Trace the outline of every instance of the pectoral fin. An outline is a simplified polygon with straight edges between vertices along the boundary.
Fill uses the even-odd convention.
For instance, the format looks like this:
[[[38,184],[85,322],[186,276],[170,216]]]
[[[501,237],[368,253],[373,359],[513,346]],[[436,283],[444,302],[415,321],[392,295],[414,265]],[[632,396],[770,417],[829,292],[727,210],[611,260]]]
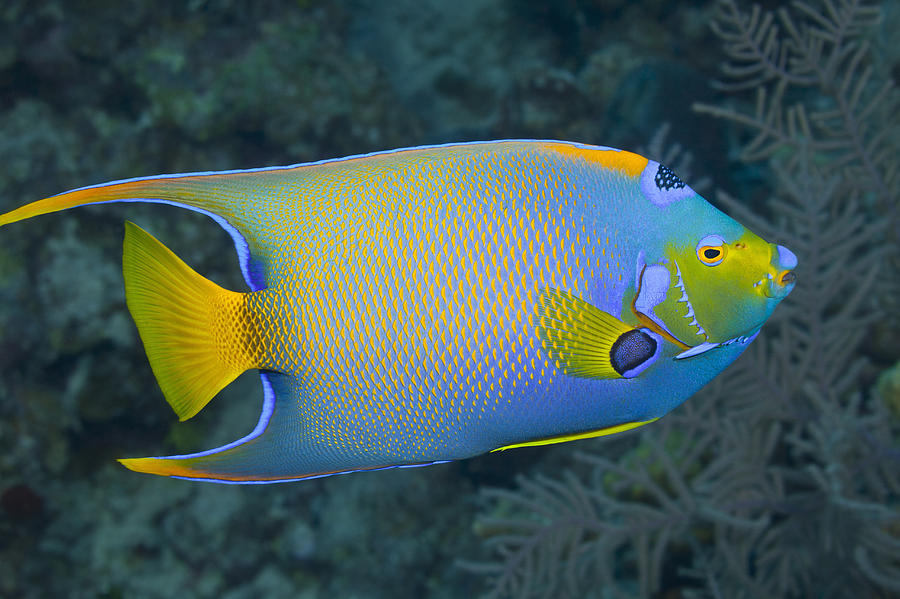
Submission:
[[[647,329],[632,327],[571,293],[548,287],[542,293],[539,301],[536,331],[544,350],[567,375],[591,378],[633,378],[654,362],[659,352],[661,338]]]

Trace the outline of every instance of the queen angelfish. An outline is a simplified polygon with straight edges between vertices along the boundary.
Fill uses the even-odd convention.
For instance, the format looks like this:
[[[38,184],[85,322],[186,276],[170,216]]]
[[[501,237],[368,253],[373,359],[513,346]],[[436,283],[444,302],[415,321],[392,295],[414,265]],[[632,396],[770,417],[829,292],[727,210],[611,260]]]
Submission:
[[[346,472],[438,463],[509,448],[593,437],[631,429],[660,418],[706,384],[742,352],[795,283],[796,256],[785,247],[768,243],[712,206],[663,165],[630,152],[569,142],[511,140],[410,148],[283,167],[136,178],[81,188],[35,202],[0,216],[0,225],[76,206],[117,202],[153,202],[175,205],[209,215],[233,237],[248,292],[228,291],[198,274],[147,232],[126,222],[123,258],[126,299],[162,393],[182,421],[193,416],[244,370],[259,370],[263,391],[262,413],[252,433],[228,445],[193,454],[120,460],[130,470],[184,478],[239,483],[289,481]]]

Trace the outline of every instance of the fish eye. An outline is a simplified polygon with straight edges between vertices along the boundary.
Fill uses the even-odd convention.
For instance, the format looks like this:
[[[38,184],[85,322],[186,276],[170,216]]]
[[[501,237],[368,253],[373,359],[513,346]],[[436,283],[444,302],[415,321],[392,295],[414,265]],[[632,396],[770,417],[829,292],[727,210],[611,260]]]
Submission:
[[[720,237],[716,235],[708,235],[699,242],[696,249],[698,259],[704,264],[708,266],[715,266],[721,263],[725,256],[726,252],[726,246],[724,240]]]

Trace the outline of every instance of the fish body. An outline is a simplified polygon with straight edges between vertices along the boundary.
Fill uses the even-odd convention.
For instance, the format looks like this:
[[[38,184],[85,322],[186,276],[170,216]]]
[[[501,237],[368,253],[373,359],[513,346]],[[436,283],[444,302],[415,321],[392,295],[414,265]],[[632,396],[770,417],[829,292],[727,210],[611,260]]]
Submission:
[[[166,202],[209,214],[233,236],[249,293],[227,292],[197,274],[148,234],[128,223],[124,255],[126,297],[163,393],[182,419],[191,417],[243,370],[259,368],[264,391],[263,412],[254,431],[232,444],[191,455],[121,460],[132,470],[226,482],[278,482],[352,471],[455,460],[509,447],[562,441],[626,430],[662,417],[708,382],[740,354],[794,283],[795,256],[786,248],[767,243],[705,201],[665,167],[631,152],[567,142],[511,140],[413,148],[279,168],[150,177],[84,188],[42,200],[0,216],[0,225],[77,205],[124,201]]]

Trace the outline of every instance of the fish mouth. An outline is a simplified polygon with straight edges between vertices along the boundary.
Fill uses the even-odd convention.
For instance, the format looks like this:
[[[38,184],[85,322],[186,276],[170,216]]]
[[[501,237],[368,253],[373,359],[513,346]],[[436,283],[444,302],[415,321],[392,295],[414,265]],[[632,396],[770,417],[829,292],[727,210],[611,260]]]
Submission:
[[[792,251],[781,245],[769,244],[770,250],[769,266],[766,273],[753,286],[760,287],[764,295],[770,299],[781,300],[788,295],[795,286],[797,278],[794,270],[798,264],[798,258]]]
[[[769,272],[764,277],[754,284],[754,287],[761,287],[764,295],[770,299],[781,300],[785,298],[793,288],[796,282],[796,276],[794,271],[783,271]]]

